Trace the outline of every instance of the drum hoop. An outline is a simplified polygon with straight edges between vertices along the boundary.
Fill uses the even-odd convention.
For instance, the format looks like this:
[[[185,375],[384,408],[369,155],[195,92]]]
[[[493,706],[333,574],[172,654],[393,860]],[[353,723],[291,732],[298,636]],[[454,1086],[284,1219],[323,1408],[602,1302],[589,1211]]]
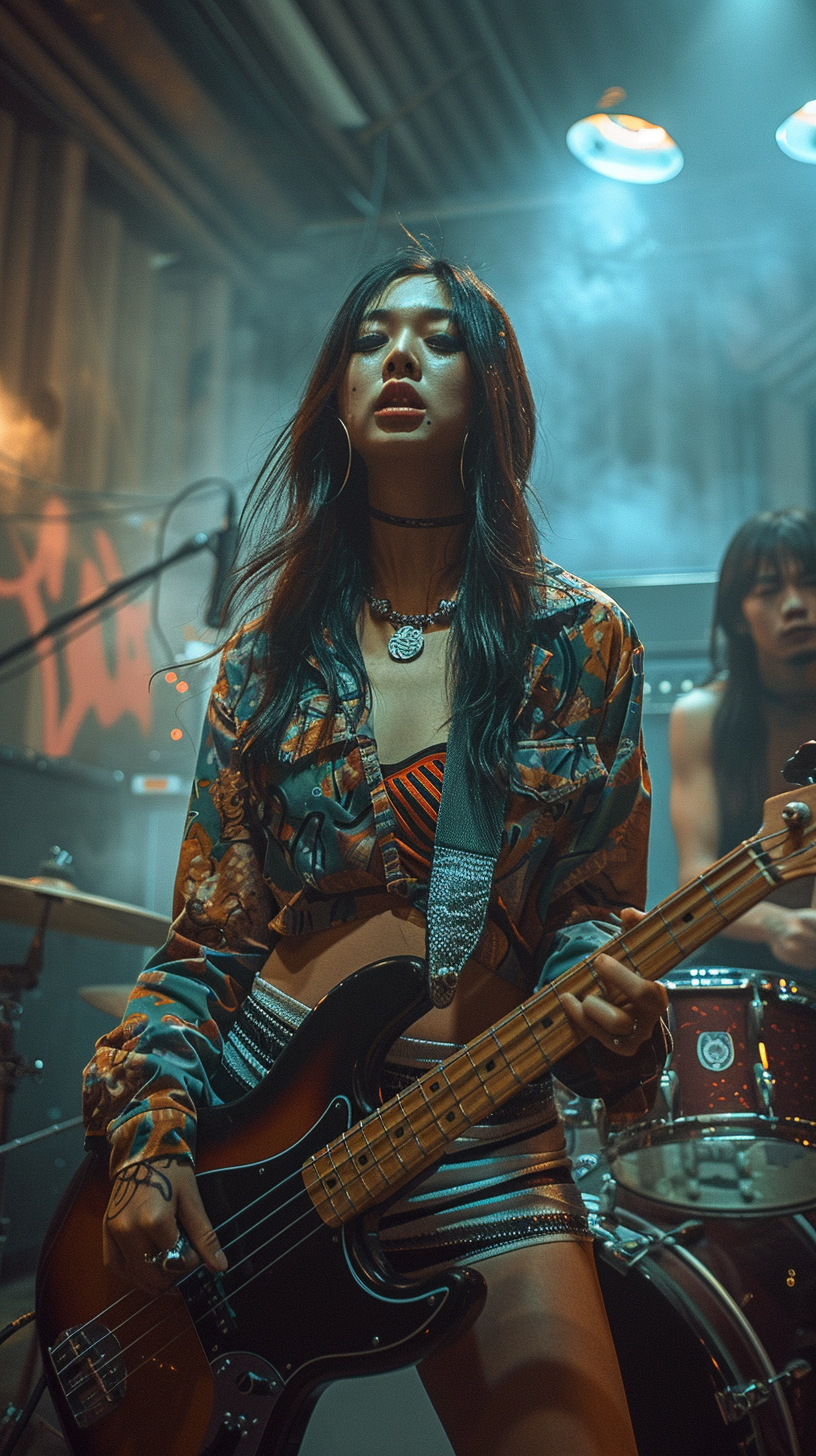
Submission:
[[[734,1129],[735,1136],[752,1142],[756,1137],[764,1137],[772,1141],[791,1142],[801,1145],[804,1135],[810,1133],[816,1145],[816,1124],[808,1120],[785,1117],[769,1117],[753,1112],[699,1115],[645,1121],[639,1126],[620,1133],[613,1133],[608,1137],[606,1151],[610,1164],[619,1156],[654,1146],[664,1146],[672,1142],[715,1141],[729,1127]],[[706,1130],[713,1129],[707,1138]]]
[[[752,988],[759,994],[764,990],[775,1000],[805,1006],[816,1012],[816,989],[808,985],[800,984],[795,975],[750,968],[700,967],[696,969],[689,968],[668,974],[660,979],[669,991],[694,992],[710,989],[728,991]],[[689,979],[696,976],[700,979]]]
[[[714,1273],[679,1241],[665,1238],[660,1242],[656,1241],[638,1261],[645,1277],[655,1285],[678,1313],[691,1316],[691,1328],[704,1339],[709,1357],[714,1349],[721,1356],[736,1380],[745,1379],[748,1373],[737,1368],[733,1356],[708,1320],[694,1305],[689,1294],[661,1268],[660,1255],[666,1252],[677,1256],[700,1278],[732,1318],[767,1379],[779,1374],[764,1345],[742,1309]],[[801,1456],[801,1448],[790,1408],[780,1382],[775,1382],[769,1389],[777,1404],[790,1445],[790,1456]],[[610,1229],[616,1234],[618,1229],[633,1225],[635,1232],[645,1232],[647,1237],[654,1233],[655,1226],[628,1210],[620,1210],[620,1221],[614,1215],[610,1220]],[[595,1215],[589,1220],[594,1228],[605,1228],[603,1216]],[[748,1416],[755,1433],[761,1435],[754,1423],[755,1411],[750,1411]],[[608,1261],[614,1264],[614,1251],[607,1246],[605,1250]]]

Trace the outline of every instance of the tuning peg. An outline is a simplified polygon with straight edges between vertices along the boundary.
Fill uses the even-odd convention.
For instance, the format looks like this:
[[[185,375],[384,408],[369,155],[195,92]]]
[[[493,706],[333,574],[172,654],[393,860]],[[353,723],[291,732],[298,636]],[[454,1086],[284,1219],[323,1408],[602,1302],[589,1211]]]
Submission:
[[[784,765],[781,772],[784,779],[788,782],[798,786],[803,786],[816,783],[816,740],[811,740],[802,744],[795,753]]]

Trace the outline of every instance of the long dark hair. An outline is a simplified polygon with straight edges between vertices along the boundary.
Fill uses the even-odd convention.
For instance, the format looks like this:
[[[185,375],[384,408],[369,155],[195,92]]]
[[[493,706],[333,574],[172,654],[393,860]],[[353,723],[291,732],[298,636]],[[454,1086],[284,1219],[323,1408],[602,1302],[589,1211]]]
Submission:
[[[274,757],[295,708],[308,655],[314,655],[328,686],[327,721],[340,707],[340,669],[350,675],[362,702],[368,686],[355,629],[367,583],[368,514],[364,463],[355,456],[346,486],[340,490],[348,464],[348,446],[338,418],[338,392],[364,315],[392,283],[410,275],[435,277],[445,292],[472,370],[472,407],[465,454],[467,536],[457,609],[452,621],[448,665],[453,717],[465,724],[470,760],[478,774],[490,775],[506,760],[511,726],[521,700],[538,558],[537,533],[524,496],[535,439],[534,403],[515,334],[499,302],[472,271],[426,253],[417,246],[373,266],[354,287],[338,311],[294,417],[277,438],[248,500],[245,518],[255,548],[236,582],[234,598],[248,606],[264,592],[259,621],[263,691],[247,727],[244,743],[250,756]]]
[[[816,575],[816,514],[804,509],[792,508],[758,514],[748,519],[732,539],[724,557],[716,595],[711,640],[711,657],[715,674],[728,673],[713,722],[713,768],[721,812],[723,836],[720,847],[723,852],[755,831],[767,787],[767,726],[760,706],[762,689],[755,646],[742,613],[742,603],[754,585],[761,567],[768,563],[782,572],[792,562],[806,575]]]

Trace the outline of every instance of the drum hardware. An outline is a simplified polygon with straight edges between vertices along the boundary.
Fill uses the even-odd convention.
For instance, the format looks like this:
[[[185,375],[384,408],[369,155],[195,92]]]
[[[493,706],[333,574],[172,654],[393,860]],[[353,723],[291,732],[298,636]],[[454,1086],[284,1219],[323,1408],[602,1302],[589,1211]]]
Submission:
[[[769,1118],[773,1118],[772,1094],[773,1088],[773,1078],[768,1068],[761,1061],[754,1064],[753,1070],[760,1099],[764,1111]]]
[[[812,1373],[812,1366],[808,1361],[800,1358],[792,1360],[780,1371],[764,1380],[752,1380],[741,1385],[727,1386],[721,1391],[715,1391],[715,1396],[724,1421],[728,1424],[733,1424],[743,1419],[751,1412],[770,1400],[773,1387],[778,1384],[788,1385],[803,1378]]]
[[[810,1293],[816,1276],[816,1229],[804,1214],[753,1223],[691,1220],[667,1231],[624,1207],[612,1217],[604,1215],[600,1198],[584,1195],[596,1241],[598,1272],[618,1354],[641,1456],[685,1456],[692,1450],[747,1456],[816,1456],[816,1385],[816,1326]]]
[[[666,1121],[673,1122],[680,1114],[681,1109],[680,1090],[680,1081],[676,1072],[667,1064],[660,1076],[658,1090],[658,1097],[662,1102],[665,1112]]]
[[[662,1246],[687,1245],[699,1239],[704,1234],[704,1226],[700,1220],[687,1220],[673,1228],[662,1232],[651,1230],[646,1234],[630,1230],[616,1223],[611,1225],[604,1220],[609,1217],[602,1212],[599,1199],[598,1213],[590,1216],[590,1223],[593,1233],[612,1257],[629,1269],[638,1264],[643,1258]]]
[[[574,1180],[578,1181],[585,1177],[596,1169],[600,1159],[600,1154],[588,1153],[582,1153],[575,1158],[572,1163],[572,1173]],[[0,1154],[3,1152],[0,1147]]]
[[[5,1152],[77,1125],[82,1119],[71,1119],[16,1140],[8,1138],[13,1093],[22,1077],[42,1075],[43,1066],[41,1059],[28,1064],[16,1049],[15,1037],[22,1011],[21,995],[37,986],[42,970],[46,929],[132,944],[159,946],[170,928],[168,919],[142,908],[92,895],[77,889],[70,878],[72,855],[55,845],[37,875],[26,880],[0,875],[0,919],[34,927],[34,932],[25,960],[19,964],[0,965],[0,1254],[4,1240],[6,1220],[2,1217],[5,1175]]]
[[[670,992],[670,1016],[674,1044],[668,1068],[662,1074],[655,1106],[649,1115],[619,1132],[607,1126],[601,1113],[595,1118],[613,1178],[645,1200],[694,1213],[747,1216],[794,1211],[816,1205],[816,1071],[812,1051],[816,1030],[816,994],[793,981],[766,973],[705,968],[677,971],[663,979]]]

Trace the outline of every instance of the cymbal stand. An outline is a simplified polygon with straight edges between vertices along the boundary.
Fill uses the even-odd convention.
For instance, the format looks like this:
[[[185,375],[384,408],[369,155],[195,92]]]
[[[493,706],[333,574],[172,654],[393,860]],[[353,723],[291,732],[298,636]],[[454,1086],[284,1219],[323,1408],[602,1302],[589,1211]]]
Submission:
[[[17,964],[0,965],[0,1144],[8,1141],[13,1095],[20,1080],[28,1075],[37,1075],[43,1070],[41,1061],[27,1062],[16,1048],[15,1037],[22,1011],[21,997],[23,992],[33,989],[37,984],[42,970],[44,938],[53,901],[49,897],[43,897],[43,906],[39,922],[24,962]],[[3,1215],[5,1190],[5,1158],[0,1158],[0,1267],[5,1242],[7,1221]]]

